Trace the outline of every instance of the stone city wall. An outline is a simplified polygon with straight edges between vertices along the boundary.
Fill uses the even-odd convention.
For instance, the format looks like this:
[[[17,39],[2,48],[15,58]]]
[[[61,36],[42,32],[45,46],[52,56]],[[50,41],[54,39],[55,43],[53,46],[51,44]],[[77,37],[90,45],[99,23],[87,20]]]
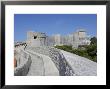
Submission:
[[[19,50],[18,52],[16,49],[16,57],[15,55],[17,62],[17,66],[14,70],[14,75],[17,76],[26,76],[29,70],[31,63],[32,62],[31,57],[28,53],[23,50]]]
[[[27,47],[26,50],[30,51],[28,50],[33,51],[37,53],[40,53],[44,55],[49,56],[55,64],[58,70],[59,70],[59,74],[62,76],[71,76],[75,75],[75,74],[72,68],[71,67],[71,66],[66,60],[62,53],[57,49],[53,47],[45,46],[41,47]]]

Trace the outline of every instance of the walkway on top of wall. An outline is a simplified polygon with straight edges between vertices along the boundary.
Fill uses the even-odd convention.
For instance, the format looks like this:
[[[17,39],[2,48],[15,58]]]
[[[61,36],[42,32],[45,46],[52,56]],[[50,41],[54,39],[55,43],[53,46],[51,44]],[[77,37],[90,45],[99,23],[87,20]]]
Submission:
[[[36,55],[34,55],[30,53],[31,58],[32,62],[30,68],[29,67],[29,71],[27,75],[28,76],[40,76],[44,75],[44,68],[43,59]]]
[[[31,57],[32,63],[30,67],[30,69],[28,73],[28,76],[59,76],[59,72],[55,65],[51,59],[50,57],[37,53],[29,50],[26,51],[29,52]]]

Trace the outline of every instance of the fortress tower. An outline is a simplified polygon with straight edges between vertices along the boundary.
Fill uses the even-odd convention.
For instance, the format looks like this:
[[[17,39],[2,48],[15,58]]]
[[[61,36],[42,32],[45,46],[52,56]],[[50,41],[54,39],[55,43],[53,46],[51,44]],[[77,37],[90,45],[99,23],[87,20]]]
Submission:
[[[46,39],[47,37],[45,33],[38,32],[34,32],[30,31],[28,32],[27,33],[27,42],[29,46],[35,47],[42,46],[46,46],[47,44]]]
[[[88,37],[85,30],[83,29],[79,29],[78,31],[73,33],[74,42],[73,43],[73,48],[78,48],[78,46],[83,45],[89,45],[90,43],[90,37]]]

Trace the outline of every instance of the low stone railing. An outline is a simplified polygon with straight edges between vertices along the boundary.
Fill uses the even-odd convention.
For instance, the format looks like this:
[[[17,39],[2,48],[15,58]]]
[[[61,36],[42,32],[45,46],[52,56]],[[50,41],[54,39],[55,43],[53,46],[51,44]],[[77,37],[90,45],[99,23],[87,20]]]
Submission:
[[[66,76],[64,75],[68,76],[72,76],[75,75],[74,71],[73,70],[69,64],[66,60],[62,53],[61,54],[60,50],[56,49],[57,48],[46,46],[42,46],[44,47],[27,47],[26,50],[30,51],[28,50],[33,51],[37,53],[40,53],[44,55],[49,56],[55,64],[58,70],[59,70],[59,74],[62,76]]]
[[[20,51],[15,50],[15,55],[16,53],[15,57],[17,61],[17,66],[14,70],[14,75],[17,76],[26,76],[29,70],[31,63],[32,62],[31,57],[28,53],[23,50],[18,50]]]

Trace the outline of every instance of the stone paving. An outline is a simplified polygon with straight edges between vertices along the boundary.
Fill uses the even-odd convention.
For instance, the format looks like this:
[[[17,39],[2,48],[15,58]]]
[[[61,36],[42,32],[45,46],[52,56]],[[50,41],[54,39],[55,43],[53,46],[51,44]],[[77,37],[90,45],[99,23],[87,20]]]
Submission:
[[[31,54],[31,58],[32,62],[28,75],[29,77],[30,75],[32,76],[36,75],[34,76],[59,76],[59,72],[55,65],[52,61],[50,57],[37,53],[36,53],[32,51],[27,51]],[[37,56],[35,55],[39,55],[39,59]]]
[[[32,62],[28,73],[27,76],[43,76],[44,74],[44,67],[43,60],[40,56],[34,55],[30,53],[31,58]]]

